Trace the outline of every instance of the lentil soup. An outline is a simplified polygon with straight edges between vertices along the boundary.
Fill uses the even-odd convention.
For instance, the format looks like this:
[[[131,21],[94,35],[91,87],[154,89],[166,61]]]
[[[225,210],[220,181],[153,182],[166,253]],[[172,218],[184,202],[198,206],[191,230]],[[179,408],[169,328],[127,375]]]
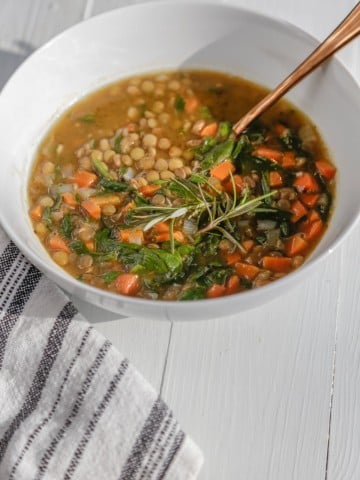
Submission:
[[[238,137],[233,134],[231,124],[266,94],[266,90],[243,79],[221,73],[208,71],[178,71],[144,75],[123,80],[99,90],[72,106],[54,125],[39,147],[29,185],[29,212],[35,232],[55,262],[80,281],[120,294],[154,299],[187,300],[218,297],[262,286],[287,274],[301,265],[324,233],[331,211],[336,170],[315,127],[308,118],[287,102],[281,101]]]

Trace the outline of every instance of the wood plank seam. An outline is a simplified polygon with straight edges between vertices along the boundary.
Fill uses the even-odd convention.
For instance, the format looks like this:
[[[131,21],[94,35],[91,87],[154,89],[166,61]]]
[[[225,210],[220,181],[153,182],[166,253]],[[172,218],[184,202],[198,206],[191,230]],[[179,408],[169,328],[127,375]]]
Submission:
[[[167,348],[164,362],[163,369],[160,386],[160,391],[159,393],[161,397],[162,395],[164,382],[167,369],[169,353],[172,339],[173,327],[174,324],[173,321],[168,320],[171,322],[169,336]]]
[[[338,298],[336,310],[335,328],[334,343],[333,361],[332,368],[332,378],[330,392],[329,418],[328,431],[328,435],[326,455],[325,468],[325,480],[328,480],[328,471],[330,456],[331,429],[332,416],[334,396],[335,385],[336,369],[337,340],[338,328],[338,321],[339,299],[339,292],[338,294]]]
[[[83,20],[86,20],[93,16],[94,4],[94,0],[87,0],[85,5],[83,17]]]

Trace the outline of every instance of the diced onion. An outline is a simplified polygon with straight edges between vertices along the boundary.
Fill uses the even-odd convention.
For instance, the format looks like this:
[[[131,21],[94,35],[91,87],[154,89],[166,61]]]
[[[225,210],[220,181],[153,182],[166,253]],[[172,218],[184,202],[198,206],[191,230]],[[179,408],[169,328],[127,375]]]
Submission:
[[[315,132],[312,126],[308,124],[302,126],[299,130],[298,134],[303,144],[304,148],[310,148],[315,144],[317,140]]]
[[[192,235],[196,233],[197,228],[196,224],[193,220],[189,219],[185,219],[183,225],[183,230],[186,235]]]
[[[271,230],[266,233],[267,242],[267,246],[270,247],[276,247],[278,246],[278,242],[280,238],[280,230],[278,229],[273,229],[275,230]]]
[[[72,192],[73,190],[73,185],[71,184],[60,184],[58,185],[54,185],[50,187],[50,193],[54,198],[57,194],[61,194],[60,195],[67,192]]]
[[[135,177],[135,170],[133,168],[129,167],[123,175],[124,180],[128,181]]]
[[[276,225],[276,221],[272,220],[268,220],[264,219],[263,221],[262,219],[257,221],[257,228],[259,231],[263,231],[272,230],[274,229]]]
[[[249,220],[241,220],[237,221],[237,224],[239,228],[245,228],[249,226],[250,222]]]
[[[85,200],[89,198],[91,196],[95,195],[97,191],[96,190],[96,189],[84,187],[77,189],[77,193],[81,199],[81,200]]]

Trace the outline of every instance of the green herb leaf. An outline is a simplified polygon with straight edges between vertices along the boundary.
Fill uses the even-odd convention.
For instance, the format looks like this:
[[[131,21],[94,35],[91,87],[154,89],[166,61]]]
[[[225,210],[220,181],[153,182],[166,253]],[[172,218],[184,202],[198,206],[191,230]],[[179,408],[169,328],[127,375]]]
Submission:
[[[208,179],[207,179],[206,175],[205,175],[201,173],[194,173],[189,177],[189,181],[195,184],[203,185],[207,183]]]
[[[198,146],[192,149],[197,155],[201,156],[205,154],[211,150],[217,143],[217,141],[215,137],[205,137],[204,141]]]
[[[96,169],[103,177],[107,179],[112,180],[112,177],[108,171],[104,163],[98,159],[92,158],[92,161]]]
[[[234,149],[232,153],[232,159],[237,160],[237,157],[242,153],[251,149],[251,146],[247,135],[243,134],[242,134],[236,144]]]
[[[105,284],[109,285],[110,284],[117,279],[121,272],[117,271],[109,271],[111,272],[107,272],[102,275],[102,280],[103,280]]]
[[[105,191],[118,192],[124,192],[129,191],[133,188],[130,185],[124,182],[120,182],[115,180],[102,177],[98,183],[98,184],[102,186]]]
[[[183,112],[185,108],[185,100],[181,96],[177,94],[175,98],[174,104],[174,108],[179,112]]]
[[[283,220],[280,224],[280,232],[283,237],[288,237],[290,234],[290,223],[287,221]]]
[[[269,173],[266,171],[261,173],[261,184],[262,190],[264,195],[268,195],[271,191],[269,181]],[[270,196],[266,196],[264,199],[264,203],[268,205],[271,205],[271,198]]]
[[[203,271],[202,275],[197,278],[196,281],[198,284],[204,287],[209,287],[215,284],[225,285],[226,281],[232,273],[232,268],[228,267],[214,265],[212,266],[206,267]]]
[[[96,120],[95,119],[94,114],[90,113],[85,115],[84,116],[77,119],[83,123],[90,124],[94,124]]]
[[[222,238],[220,234],[209,233],[203,237],[200,242],[198,242],[195,248],[198,255],[203,256],[216,256],[218,252],[218,247],[220,242]]]
[[[220,122],[217,135],[223,140],[227,139],[230,134],[232,131],[232,124],[229,122]]]
[[[240,283],[244,288],[248,289],[252,289],[252,285],[253,286],[251,281],[244,277],[241,277],[240,279]]]
[[[210,120],[212,119],[212,115],[210,109],[206,106],[202,106],[200,109],[200,114],[202,118],[206,120]]]
[[[78,240],[73,240],[75,241],[70,242],[69,246],[71,250],[75,253],[79,255],[84,254],[90,254],[90,252],[86,246],[82,241]]]
[[[228,158],[232,158],[232,152],[235,145],[235,141],[229,140],[216,145],[204,156],[204,157],[201,163],[203,169],[208,170],[216,164]]]
[[[288,150],[297,150],[301,149],[302,143],[299,137],[298,137],[292,132],[290,130],[288,134],[282,135],[279,137],[281,141]]]
[[[321,195],[315,208],[315,209],[319,214],[323,221],[326,221],[329,215],[330,210],[331,206],[332,200],[331,194],[329,192],[321,194]]]
[[[71,238],[72,230],[73,230],[72,223],[71,215],[69,213],[65,215],[64,216],[61,223],[61,229],[62,233],[65,238],[69,239]]]
[[[258,208],[255,212],[255,217],[258,219],[272,220],[280,222],[287,221],[289,221],[292,214],[291,212],[274,208],[270,208],[266,207],[267,208]]]
[[[284,172],[284,170],[281,166],[276,163],[262,157],[251,155],[246,154],[242,155],[241,154],[237,156],[237,163],[241,169],[241,173],[248,175],[253,169],[259,172],[268,171],[277,171]]]
[[[44,223],[48,229],[52,229],[51,228],[53,224],[51,216],[52,209],[48,206],[47,205],[44,209],[42,217],[43,224]]]
[[[121,145],[122,135],[120,134],[115,138],[114,143],[114,151],[118,154],[122,153],[121,152]]]
[[[185,301],[192,300],[197,300],[206,298],[206,289],[202,287],[198,286],[200,287],[194,287],[187,290],[183,292],[179,298],[179,300]]]

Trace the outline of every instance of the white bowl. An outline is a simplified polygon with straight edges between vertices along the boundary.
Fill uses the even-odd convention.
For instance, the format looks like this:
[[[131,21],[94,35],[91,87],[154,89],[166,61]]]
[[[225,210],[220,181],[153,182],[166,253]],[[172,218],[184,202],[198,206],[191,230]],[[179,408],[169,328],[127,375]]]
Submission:
[[[8,234],[31,261],[50,278],[66,290],[89,302],[116,312],[152,318],[192,320],[230,315],[263,303],[286,292],[288,288],[307,278],[313,268],[339,244],[359,216],[360,190],[358,186],[360,139],[359,131],[360,103],[359,87],[339,61],[333,59],[305,80],[289,94],[288,98],[309,116],[318,127],[338,167],[336,208],[325,236],[304,266],[280,280],[258,289],[223,298],[190,302],[173,302],[145,300],[112,294],[89,286],[72,278],[52,261],[33,232],[27,211],[27,185],[32,162],[39,143],[50,126],[61,113],[82,96],[107,83],[140,72],[182,68],[203,68],[219,70],[242,76],[272,88],[299,63],[318,44],[313,38],[291,25],[235,7],[215,4],[160,2],[119,9],[91,19],[64,32],[32,55],[13,75],[0,95],[0,152],[1,164],[0,187],[1,222]]]

